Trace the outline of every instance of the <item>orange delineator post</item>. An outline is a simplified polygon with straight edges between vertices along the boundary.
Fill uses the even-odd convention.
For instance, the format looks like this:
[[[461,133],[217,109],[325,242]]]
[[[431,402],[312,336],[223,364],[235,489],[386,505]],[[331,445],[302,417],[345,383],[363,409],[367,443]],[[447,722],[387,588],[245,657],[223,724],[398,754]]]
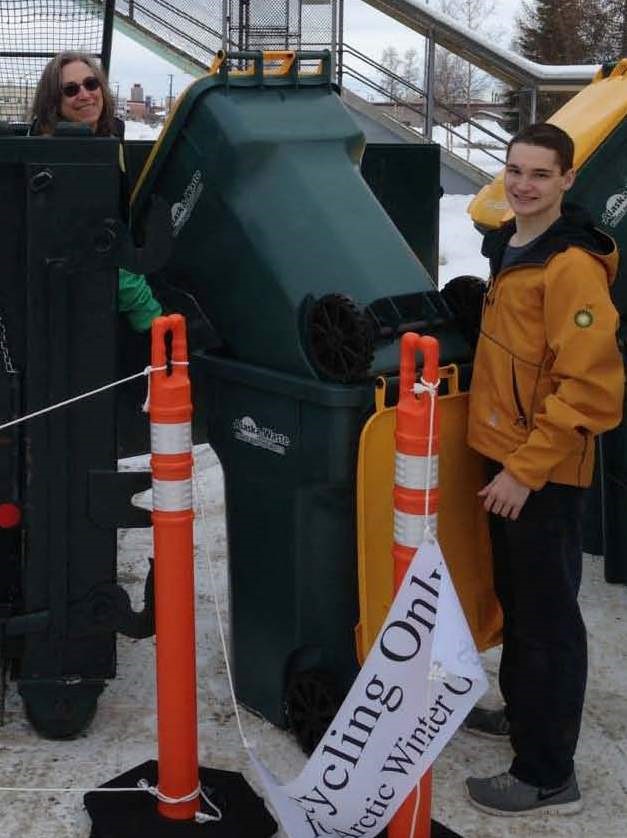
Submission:
[[[155,319],[152,326],[152,339],[150,393],[151,461],[153,488],[156,648],[158,734],[158,784],[160,795],[177,800],[190,797],[187,801],[175,803],[158,800],[157,809],[162,816],[176,820],[192,820],[200,807],[198,799],[199,778],[197,729],[193,546],[192,450],[191,420],[192,416],[191,388],[188,374],[185,320],[180,314]],[[170,369],[158,369],[166,366],[166,335],[172,336]]]
[[[433,337],[407,333],[401,338],[401,352],[399,398],[396,410],[396,445],[394,503],[394,542],[392,550],[394,569],[394,590],[397,591],[428,527],[435,536],[437,523],[439,430],[437,396],[434,407],[433,425],[431,429],[431,394],[427,391],[416,394],[416,352],[423,354],[423,384],[437,386],[439,363],[439,342]],[[388,838],[429,838],[431,831],[431,799],[432,775],[430,770],[421,778],[419,808],[414,831],[412,827],[417,791],[411,792],[388,826]],[[429,452],[430,429],[434,432]]]

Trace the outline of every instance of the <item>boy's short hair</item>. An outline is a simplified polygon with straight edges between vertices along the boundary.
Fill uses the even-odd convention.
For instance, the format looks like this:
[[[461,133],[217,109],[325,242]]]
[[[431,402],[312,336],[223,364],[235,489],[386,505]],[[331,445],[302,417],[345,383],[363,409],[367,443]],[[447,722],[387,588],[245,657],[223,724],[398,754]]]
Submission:
[[[574,144],[572,138],[562,129],[549,123],[534,123],[519,131],[508,143],[506,154],[506,161],[509,156],[511,148],[518,143],[522,143],[546,148],[555,151],[562,174],[573,168],[574,152]]]

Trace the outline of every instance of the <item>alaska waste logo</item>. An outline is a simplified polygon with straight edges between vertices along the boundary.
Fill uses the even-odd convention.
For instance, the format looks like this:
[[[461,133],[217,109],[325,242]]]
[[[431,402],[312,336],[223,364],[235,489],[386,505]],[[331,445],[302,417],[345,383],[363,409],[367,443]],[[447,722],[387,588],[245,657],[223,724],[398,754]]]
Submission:
[[[202,180],[202,174],[200,170],[196,170],[186,188],[180,201],[173,204],[171,208],[172,233],[175,238],[189,219],[195,206],[199,199],[204,187]]]
[[[280,433],[269,427],[259,427],[253,418],[249,416],[244,416],[233,421],[233,430],[235,438],[240,441],[254,446],[263,448],[279,455],[285,455],[291,444],[291,440],[287,435]]]
[[[614,228],[620,223],[627,213],[627,182],[622,190],[612,195],[607,199],[605,207],[601,217],[601,222],[608,227]]]

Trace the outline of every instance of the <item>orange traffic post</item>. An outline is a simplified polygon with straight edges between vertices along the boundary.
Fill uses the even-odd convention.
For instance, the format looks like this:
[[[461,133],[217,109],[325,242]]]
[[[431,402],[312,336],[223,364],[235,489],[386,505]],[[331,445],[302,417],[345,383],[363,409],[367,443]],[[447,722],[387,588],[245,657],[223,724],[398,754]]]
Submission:
[[[394,580],[394,590],[397,591],[416,552],[428,531],[435,535],[437,525],[439,432],[437,394],[439,359],[439,342],[433,337],[407,333],[401,338],[401,352],[399,398],[396,410],[394,510],[394,543],[392,548]],[[421,779],[418,815],[414,824],[417,791],[411,792],[388,827],[388,838],[429,838],[431,831],[431,795],[432,777],[430,769]],[[416,385],[416,352],[423,355],[422,384]]]
[[[269,838],[276,833],[277,825],[263,803],[241,773],[199,766],[198,756],[194,596],[191,395],[184,316],[175,314],[153,320],[150,378],[150,414],[154,541],[154,608],[156,632],[156,658],[158,761],[149,760],[123,773],[83,797],[92,822],[92,838],[179,838],[182,828],[186,836]]]
[[[159,813],[167,818],[178,820],[193,819],[198,810],[199,772],[198,760],[194,600],[191,399],[191,389],[187,364],[187,345],[184,319],[179,313],[155,319],[152,328],[152,368],[150,386],[151,467],[152,471],[155,579],[156,668],[157,672],[158,758]],[[166,338],[171,335],[171,359],[167,358]]]

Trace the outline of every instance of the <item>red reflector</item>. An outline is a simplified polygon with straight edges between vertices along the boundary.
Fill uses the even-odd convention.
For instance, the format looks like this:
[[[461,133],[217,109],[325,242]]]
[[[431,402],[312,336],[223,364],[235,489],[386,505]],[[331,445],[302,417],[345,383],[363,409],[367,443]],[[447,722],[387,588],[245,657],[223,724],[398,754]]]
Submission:
[[[11,503],[2,503],[0,506],[0,528],[4,528],[6,529],[16,527],[21,521],[22,516],[20,507]]]

